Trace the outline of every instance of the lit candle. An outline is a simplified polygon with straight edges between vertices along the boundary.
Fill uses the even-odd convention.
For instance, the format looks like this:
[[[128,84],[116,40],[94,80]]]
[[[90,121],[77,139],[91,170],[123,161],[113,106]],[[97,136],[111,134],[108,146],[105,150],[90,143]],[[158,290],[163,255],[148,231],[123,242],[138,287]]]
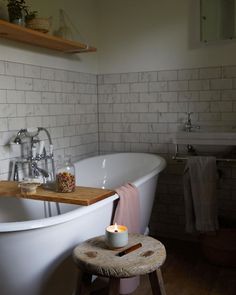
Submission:
[[[123,247],[127,245],[128,243],[128,229],[126,226],[122,225],[117,225],[116,223],[113,225],[111,225],[106,228],[105,235],[105,240],[107,245],[110,249],[114,249]]]

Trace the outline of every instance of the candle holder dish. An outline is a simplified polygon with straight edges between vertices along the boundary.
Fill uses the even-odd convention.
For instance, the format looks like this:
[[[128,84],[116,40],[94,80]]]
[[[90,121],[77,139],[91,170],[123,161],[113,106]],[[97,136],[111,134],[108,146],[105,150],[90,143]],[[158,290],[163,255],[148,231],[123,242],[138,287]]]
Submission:
[[[37,187],[41,185],[42,184],[38,182],[22,181],[23,182],[19,183],[19,186],[21,190],[21,194],[27,194],[25,195],[30,194],[28,195],[32,194],[35,194],[37,190]]]

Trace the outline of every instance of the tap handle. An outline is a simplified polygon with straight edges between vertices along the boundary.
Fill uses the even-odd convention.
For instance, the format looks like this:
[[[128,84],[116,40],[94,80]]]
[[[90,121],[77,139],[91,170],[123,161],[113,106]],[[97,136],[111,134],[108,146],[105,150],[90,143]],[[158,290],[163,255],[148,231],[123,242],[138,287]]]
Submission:
[[[192,116],[193,112],[186,112],[187,116],[187,120],[190,121],[191,121],[191,114]]]

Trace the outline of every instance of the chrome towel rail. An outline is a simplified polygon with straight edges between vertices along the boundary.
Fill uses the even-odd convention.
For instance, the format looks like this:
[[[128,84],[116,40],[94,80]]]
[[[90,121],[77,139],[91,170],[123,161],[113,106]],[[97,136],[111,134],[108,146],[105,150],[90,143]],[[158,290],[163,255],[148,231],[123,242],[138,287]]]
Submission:
[[[217,158],[216,161],[221,162],[236,162],[236,159],[224,158]],[[189,157],[185,157],[173,156],[172,158],[173,160],[182,161],[188,160]]]
[[[184,161],[189,160],[187,159],[191,156],[197,156],[197,154],[195,154],[195,149],[192,147],[193,146],[188,144],[187,147],[187,151],[191,153],[192,151],[193,153],[188,156],[178,156],[179,152],[179,149],[178,144],[175,144],[175,154],[172,158],[173,160],[180,161]],[[236,158],[216,158],[216,161],[219,162],[236,162]]]

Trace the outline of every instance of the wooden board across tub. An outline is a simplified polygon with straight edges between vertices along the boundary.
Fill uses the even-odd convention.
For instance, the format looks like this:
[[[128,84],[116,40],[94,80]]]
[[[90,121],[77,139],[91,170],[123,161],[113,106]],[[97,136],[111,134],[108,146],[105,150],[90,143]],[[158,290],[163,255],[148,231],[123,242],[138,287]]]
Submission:
[[[97,188],[77,186],[74,192],[68,193],[62,193],[56,192],[49,190],[47,190],[42,187],[41,186],[37,188],[37,192],[34,194],[21,194],[20,188],[18,186],[19,183],[14,181],[0,181],[0,197],[3,196],[8,197],[6,196],[14,197],[32,199],[37,200],[57,202],[88,206],[106,198],[114,194],[115,193],[113,190]]]

